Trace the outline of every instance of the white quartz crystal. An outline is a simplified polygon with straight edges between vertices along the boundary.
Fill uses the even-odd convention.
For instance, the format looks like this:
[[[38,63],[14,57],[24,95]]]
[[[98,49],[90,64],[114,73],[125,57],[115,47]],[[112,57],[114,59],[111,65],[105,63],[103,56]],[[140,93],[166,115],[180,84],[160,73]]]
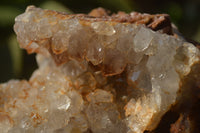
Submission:
[[[98,21],[88,17],[85,21],[81,16],[72,16],[52,11],[44,10],[31,6],[27,8],[26,12],[16,18],[14,28],[21,47],[26,49],[30,53],[37,52],[37,60],[39,68],[34,72],[29,81],[12,80],[6,83],[0,85],[0,129],[2,133],[92,133],[141,133],[155,129],[162,117],[177,100],[178,91],[181,91],[182,79],[189,74],[192,66],[199,62],[199,58],[200,52],[195,46],[176,37],[153,31],[142,25],[138,25],[127,23],[119,23],[112,21]]]

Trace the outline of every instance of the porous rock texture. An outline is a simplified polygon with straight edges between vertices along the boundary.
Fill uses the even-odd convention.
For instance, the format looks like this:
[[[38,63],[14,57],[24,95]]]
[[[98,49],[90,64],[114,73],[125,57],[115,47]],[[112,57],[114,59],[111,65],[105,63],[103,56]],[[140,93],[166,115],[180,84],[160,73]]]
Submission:
[[[105,10],[100,8],[92,11],[89,15],[79,14],[75,15],[71,15],[54,11],[40,9],[33,6],[28,6],[26,12],[16,17],[14,27],[20,47],[25,49],[30,53],[37,52],[37,61],[39,68],[32,75],[29,81],[23,80],[11,80],[0,85],[0,131],[3,133],[142,133],[154,130],[158,125],[163,115],[171,109],[175,104],[180,103],[176,106],[182,106],[183,96],[192,85],[189,79],[192,71],[197,71],[200,53],[198,49],[192,44],[184,40],[184,38],[174,33],[168,15],[163,14],[155,15],[141,14],[133,12],[129,14],[120,12],[109,17]],[[171,131],[176,130],[172,127]],[[191,131],[188,126],[187,130]]]

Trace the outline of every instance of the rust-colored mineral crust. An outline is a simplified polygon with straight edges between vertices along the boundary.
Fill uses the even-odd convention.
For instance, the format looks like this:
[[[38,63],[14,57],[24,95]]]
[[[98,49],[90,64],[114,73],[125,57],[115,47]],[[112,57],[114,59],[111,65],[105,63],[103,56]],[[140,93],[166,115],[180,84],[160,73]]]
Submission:
[[[4,133],[77,133],[142,133],[146,131],[151,131],[155,129],[163,116],[175,103],[179,103],[181,98],[180,92],[184,92],[183,84],[189,87],[193,85],[188,81],[184,82],[190,74],[193,66],[199,65],[199,61],[200,51],[192,44],[187,42],[181,37],[173,33],[168,15],[153,15],[134,13],[126,14],[122,12],[109,16],[107,12],[101,8],[94,10],[88,15],[81,14],[71,15],[54,11],[40,9],[33,6],[28,6],[26,12],[16,17],[15,22],[14,29],[21,47],[25,49],[30,53],[37,52],[37,60],[39,68],[34,72],[29,81],[24,81],[12,80],[6,83],[0,85],[0,130]]]
[[[117,14],[113,14],[110,16],[109,17],[108,11],[102,8],[98,8],[93,10],[87,15],[92,16],[98,18],[102,18],[106,20],[106,19],[110,21],[114,21],[124,23],[128,23],[143,24],[155,31],[160,31],[161,33],[165,33],[171,35],[173,34],[173,32],[169,15],[167,14],[159,14],[153,15],[147,14],[143,14],[136,12],[132,12],[129,14],[124,13],[126,12],[118,12]]]
[[[176,123],[171,125],[170,133],[190,133],[191,129],[189,128],[191,128],[191,124],[189,118],[187,116],[181,115],[177,121],[176,122]]]

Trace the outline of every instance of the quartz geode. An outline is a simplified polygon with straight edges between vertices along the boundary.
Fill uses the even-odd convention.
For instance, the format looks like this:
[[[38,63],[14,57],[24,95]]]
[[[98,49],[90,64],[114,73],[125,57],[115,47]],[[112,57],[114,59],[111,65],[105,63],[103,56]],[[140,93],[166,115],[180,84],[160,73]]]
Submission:
[[[174,104],[181,102],[181,92],[185,92],[183,85],[189,87],[191,83],[184,80],[189,77],[193,66],[198,66],[200,51],[192,44],[187,42],[180,36],[174,33],[167,15],[153,15],[132,13],[129,15],[121,13],[110,16],[106,16],[104,10],[98,11],[94,10],[91,14],[87,15],[82,14],[74,15],[68,15],[64,13],[40,9],[33,6],[29,6],[24,14],[19,15],[15,20],[14,29],[21,47],[26,49],[30,53],[37,52],[37,60],[39,68],[34,72],[29,81],[12,80],[6,83],[0,85],[0,131],[3,133],[142,133],[145,131],[151,131],[156,128],[162,117]]]

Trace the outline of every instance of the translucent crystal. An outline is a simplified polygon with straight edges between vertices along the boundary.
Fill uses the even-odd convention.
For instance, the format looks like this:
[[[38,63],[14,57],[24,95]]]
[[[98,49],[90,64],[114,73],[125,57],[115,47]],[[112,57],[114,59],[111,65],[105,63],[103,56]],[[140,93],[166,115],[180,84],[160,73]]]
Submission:
[[[61,53],[67,50],[67,48],[69,44],[69,39],[70,35],[61,31],[60,31],[55,34],[54,35],[52,38],[52,45],[51,45],[54,52],[57,53]]]
[[[126,64],[126,60],[122,53],[115,49],[109,49],[111,48],[107,49],[106,48],[103,62],[103,70],[106,75],[111,75],[121,73],[125,68]]]
[[[153,32],[147,29],[148,28],[141,27],[140,29],[136,34],[133,40],[133,44],[135,52],[139,52],[143,51],[149,47],[150,43],[153,38],[153,35],[155,35],[151,33]]]
[[[94,103],[106,102],[110,103],[108,102],[113,102],[113,95],[110,93],[106,91],[98,89],[94,90],[96,91],[90,93],[90,94],[87,95],[87,100]]]
[[[93,36],[92,36],[90,40],[88,42],[88,48],[89,48],[86,55],[86,59],[87,59],[93,63],[94,65],[98,65],[99,64],[103,61],[104,49],[103,45],[104,45],[102,42],[102,37],[100,37],[96,35],[95,35]]]
[[[112,28],[114,27],[104,22],[93,22],[91,25],[91,26],[97,34],[110,36],[114,34],[115,34],[116,31],[114,30],[116,29]]]

